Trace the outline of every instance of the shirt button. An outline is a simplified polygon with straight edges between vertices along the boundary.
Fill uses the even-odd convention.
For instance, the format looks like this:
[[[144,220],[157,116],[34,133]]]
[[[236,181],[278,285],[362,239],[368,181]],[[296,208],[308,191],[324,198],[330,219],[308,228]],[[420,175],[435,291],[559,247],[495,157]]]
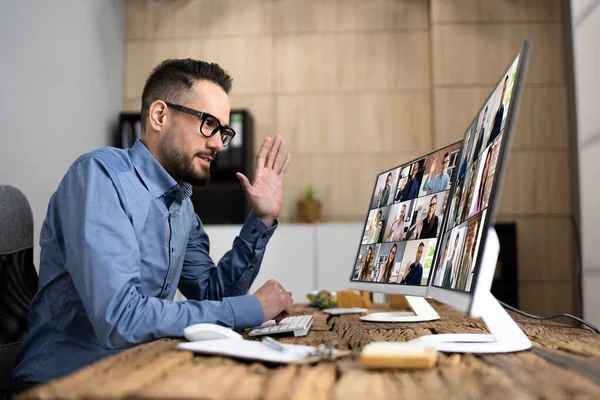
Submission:
[[[172,253],[174,253],[174,247],[172,247],[171,250]]]
[[[252,227],[251,231],[252,233],[256,233],[257,231],[258,230],[254,227]]]

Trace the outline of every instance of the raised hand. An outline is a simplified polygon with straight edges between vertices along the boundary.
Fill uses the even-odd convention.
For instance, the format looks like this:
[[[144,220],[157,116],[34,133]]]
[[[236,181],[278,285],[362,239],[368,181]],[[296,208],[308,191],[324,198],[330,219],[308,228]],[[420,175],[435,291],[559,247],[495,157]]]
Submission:
[[[285,142],[279,134],[273,141],[269,136],[264,141],[258,153],[256,163],[254,174],[254,179],[251,184],[247,177],[241,173],[236,173],[252,209],[255,215],[259,218],[269,227],[273,224],[281,209],[283,192],[283,179],[291,161],[291,155],[288,153],[283,160]]]

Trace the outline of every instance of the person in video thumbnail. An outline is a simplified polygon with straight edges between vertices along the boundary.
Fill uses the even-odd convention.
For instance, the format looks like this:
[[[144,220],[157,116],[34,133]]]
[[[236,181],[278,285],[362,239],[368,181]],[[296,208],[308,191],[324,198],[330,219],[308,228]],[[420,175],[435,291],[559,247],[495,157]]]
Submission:
[[[473,156],[473,160],[476,160],[479,155],[481,152],[485,136],[485,124],[487,115],[488,107],[486,104],[483,114],[480,130],[479,129],[477,144],[476,144]]]
[[[474,123],[469,129],[468,135],[466,133],[467,139],[463,159],[459,168],[457,179],[459,181],[463,180],[468,166],[470,162],[470,156],[474,140]]]
[[[475,179],[476,177],[475,169],[473,169],[470,177],[469,178],[468,186],[463,199],[462,207],[460,215],[460,221],[466,220],[469,216],[470,207],[473,195]]]
[[[365,281],[372,280],[372,270],[373,266],[374,256],[373,246],[369,246],[359,275],[358,280]]]
[[[403,204],[398,213],[391,227],[386,241],[390,242],[394,242],[403,240],[404,236],[405,221],[406,209],[406,204]]]
[[[382,269],[380,273],[380,277],[379,282],[389,282],[394,265],[394,263],[397,251],[397,245],[393,244],[392,248],[390,250],[386,263],[382,267]]]
[[[492,154],[492,150],[491,148],[487,153],[483,168],[481,180],[477,196],[475,200],[473,212],[471,214],[476,214],[481,211],[486,207],[486,200],[485,202],[486,195],[489,191],[492,179],[491,176],[491,167],[490,169]]]
[[[408,262],[406,265],[405,271],[399,284],[410,285],[420,285],[422,280],[423,272],[423,267],[420,262],[425,246],[425,245],[422,241],[417,248],[415,259],[413,263]]]
[[[378,197],[378,207],[380,207],[385,206],[389,204],[392,196],[392,190],[391,185],[392,173],[388,173],[387,177],[386,178],[385,186],[379,190]]]
[[[459,215],[459,210],[462,188],[462,182],[459,182],[456,187],[451,205],[451,208],[448,217],[448,227],[454,227],[457,223],[457,219]]]
[[[373,221],[370,229],[367,235],[367,243],[376,243],[379,241],[379,237],[381,233],[382,227],[382,211],[380,210],[379,209],[376,215],[375,221]]]
[[[492,144],[497,136],[500,134],[501,126],[504,115],[504,104],[503,104],[508,82],[509,76],[507,75],[504,80],[499,106],[494,118],[494,122],[488,143],[488,145]]]
[[[478,233],[479,225],[479,220],[476,220],[473,227],[472,231],[467,233],[465,248],[462,250],[464,251],[460,265],[455,278],[452,283],[454,289],[462,290],[466,290],[469,278],[471,272],[471,268],[473,261],[473,257],[474,243]]]
[[[455,239],[452,252],[450,259],[446,263],[445,268],[444,275],[441,286],[445,288],[451,288],[452,278],[455,274],[455,270],[457,266],[458,262],[457,258],[458,252],[459,254],[458,248],[460,240],[460,233],[458,233]]]
[[[450,157],[449,153],[445,153],[443,157],[443,161],[442,172],[435,176],[434,175],[435,171],[437,167],[437,163],[433,162],[431,166],[429,175],[426,179],[424,183],[423,189],[427,194],[436,193],[442,191],[448,190],[450,186],[450,178],[447,173],[450,161]]]
[[[395,199],[396,202],[403,201],[411,200],[417,197],[418,195],[420,184],[416,177],[419,169],[418,162],[415,162],[412,167],[411,175],[404,188],[400,191],[398,193]]]
[[[438,216],[435,214],[437,206],[437,195],[433,195],[430,201],[427,214],[423,219],[420,224],[417,239],[426,239],[436,237],[437,235],[439,220]]]

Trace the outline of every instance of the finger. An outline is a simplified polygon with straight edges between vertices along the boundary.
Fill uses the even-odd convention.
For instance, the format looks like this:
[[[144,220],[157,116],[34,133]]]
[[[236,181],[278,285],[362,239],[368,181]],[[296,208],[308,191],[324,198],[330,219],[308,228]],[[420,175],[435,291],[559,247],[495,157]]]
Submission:
[[[264,167],[268,151],[270,147],[271,141],[271,137],[267,137],[263,142],[263,143],[257,155],[256,164],[256,168],[260,168]]]
[[[281,141],[282,140],[280,135],[277,135],[270,149],[266,158],[266,163],[263,165],[267,168],[273,168],[273,164],[275,160],[276,156],[276,152],[278,151]]]
[[[279,170],[279,175],[281,175],[283,176],[286,172],[288,168],[291,161],[291,154],[288,153],[284,161],[280,171]]]
[[[276,170],[280,167],[277,166],[281,165],[281,160],[285,147],[285,140],[282,139],[280,143],[279,147],[276,154],[276,158],[271,168],[275,170]]]
[[[284,316],[285,313],[283,312],[279,314],[273,318],[277,324],[278,323],[282,321],[280,320],[282,320],[287,316]]]
[[[287,299],[286,303],[285,301],[284,311],[291,315],[292,314],[294,313],[294,306],[291,297],[288,296]]]
[[[251,189],[252,185],[250,183],[248,179],[244,174],[237,172],[236,175],[240,181],[240,183],[242,187],[246,192]]]

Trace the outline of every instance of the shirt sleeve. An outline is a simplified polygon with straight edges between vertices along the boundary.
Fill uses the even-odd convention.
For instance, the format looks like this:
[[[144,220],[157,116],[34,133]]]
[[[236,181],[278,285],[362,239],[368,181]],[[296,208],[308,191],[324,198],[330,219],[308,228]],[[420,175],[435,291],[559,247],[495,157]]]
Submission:
[[[189,237],[188,244],[179,285],[180,291],[188,298],[199,300],[216,300],[238,296],[255,298],[252,296],[245,296],[256,277],[259,271],[267,244],[277,226],[277,221],[269,228],[251,211],[242,228],[240,234],[234,239],[232,249],[223,256],[216,266],[209,254],[210,242],[200,220],[197,216]],[[247,319],[254,322],[254,326],[263,322],[262,306],[258,303],[245,303],[239,304],[239,308],[234,308],[234,313],[241,319]]]
[[[58,228],[56,235],[64,258],[65,267],[79,296],[92,327],[102,345],[110,349],[123,348],[168,336],[182,336],[184,327],[198,323],[215,323],[238,330],[262,322],[256,314],[250,317],[236,314],[236,310],[260,305],[254,296],[246,296],[216,300],[174,302],[144,295],[139,292],[141,285],[140,265],[141,257],[134,229],[122,197],[118,180],[102,162],[93,158],[85,158],[78,161],[72,166],[55,193],[54,209],[49,211],[49,217]]]

